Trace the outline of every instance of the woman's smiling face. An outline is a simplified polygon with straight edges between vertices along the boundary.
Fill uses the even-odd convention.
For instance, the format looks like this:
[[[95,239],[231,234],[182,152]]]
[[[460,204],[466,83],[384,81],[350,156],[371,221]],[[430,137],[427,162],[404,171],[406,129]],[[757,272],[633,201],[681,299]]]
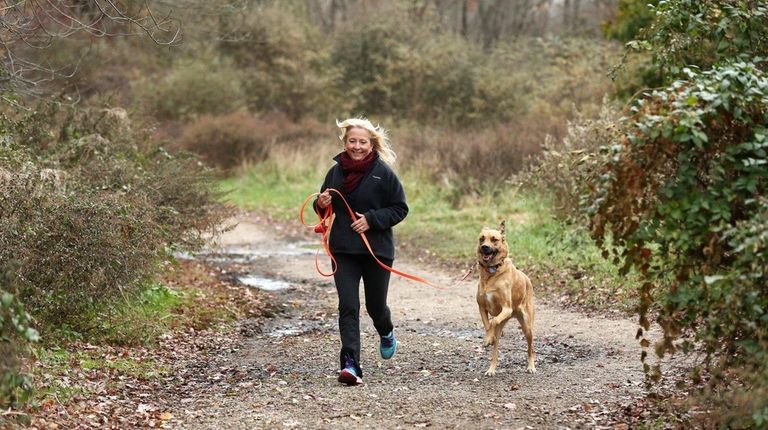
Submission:
[[[371,133],[366,129],[358,127],[352,127],[347,131],[344,144],[345,150],[351,159],[358,161],[362,160],[372,152],[373,148],[373,144],[371,141]]]

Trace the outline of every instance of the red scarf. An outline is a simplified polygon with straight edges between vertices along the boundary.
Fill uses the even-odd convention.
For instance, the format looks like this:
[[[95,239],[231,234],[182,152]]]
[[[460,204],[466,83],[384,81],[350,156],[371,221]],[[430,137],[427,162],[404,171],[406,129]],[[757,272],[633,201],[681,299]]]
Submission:
[[[354,191],[374,162],[378,157],[377,151],[373,151],[363,159],[358,161],[351,158],[346,152],[341,152],[339,160],[344,176],[342,186],[347,193]]]

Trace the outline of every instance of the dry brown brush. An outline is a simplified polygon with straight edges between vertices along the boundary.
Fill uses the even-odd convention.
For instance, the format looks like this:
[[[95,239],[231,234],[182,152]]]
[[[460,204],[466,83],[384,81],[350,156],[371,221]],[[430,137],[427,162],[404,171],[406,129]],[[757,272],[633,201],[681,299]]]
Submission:
[[[214,230],[224,213],[217,203],[210,173],[194,158],[168,152],[146,141],[142,132],[135,131],[122,110],[100,110],[64,112],[52,110],[15,121],[6,120],[7,131],[2,147],[0,186],[0,268],[14,263],[15,291],[42,326],[53,325],[83,332],[98,329],[100,318],[108,314],[114,303],[139,291],[161,269],[159,263],[169,257],[168,251],[176,247],[195,247],[202,243],[203,235]]]

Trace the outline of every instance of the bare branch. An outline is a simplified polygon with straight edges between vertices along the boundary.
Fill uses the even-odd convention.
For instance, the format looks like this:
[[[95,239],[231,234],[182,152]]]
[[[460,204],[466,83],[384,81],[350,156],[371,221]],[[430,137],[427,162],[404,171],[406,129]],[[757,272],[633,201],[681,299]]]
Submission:
[[[133,11],[114,0],[0,0],[0,47],[3,51],[3,60],[0,66],[0,92],[15,87],[33,87],[42,82],[57,78],[71,77],[79,64],[57,67],[25,60],[29,58],[29,49],[42,51],[53,46],[53,42],[82,34],[94,38],[104,38],[146,35],[156,44],[165,46],[178,44],[181,40],[181,27],[178,20],[173,18],[173,8],[167,7],[168,12],[158,16],[146,2]]]

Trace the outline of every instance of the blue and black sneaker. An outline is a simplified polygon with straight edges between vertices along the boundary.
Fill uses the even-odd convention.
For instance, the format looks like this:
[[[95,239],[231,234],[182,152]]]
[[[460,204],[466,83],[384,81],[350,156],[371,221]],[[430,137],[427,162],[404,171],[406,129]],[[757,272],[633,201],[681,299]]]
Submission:
[[[394,331],[391,331],[388,335],[384,336],[380,336],[380,354],[383,359],[389,359],[393,357],[397,349],[398,343],[394,336]]]
[[[338,377],[338,381],[345,384],[349,386],[361,384],[363,383],[362,379],[358,375],[356,364],[354,358],[347,356],[345,363],[345,367],[341,371]]]

